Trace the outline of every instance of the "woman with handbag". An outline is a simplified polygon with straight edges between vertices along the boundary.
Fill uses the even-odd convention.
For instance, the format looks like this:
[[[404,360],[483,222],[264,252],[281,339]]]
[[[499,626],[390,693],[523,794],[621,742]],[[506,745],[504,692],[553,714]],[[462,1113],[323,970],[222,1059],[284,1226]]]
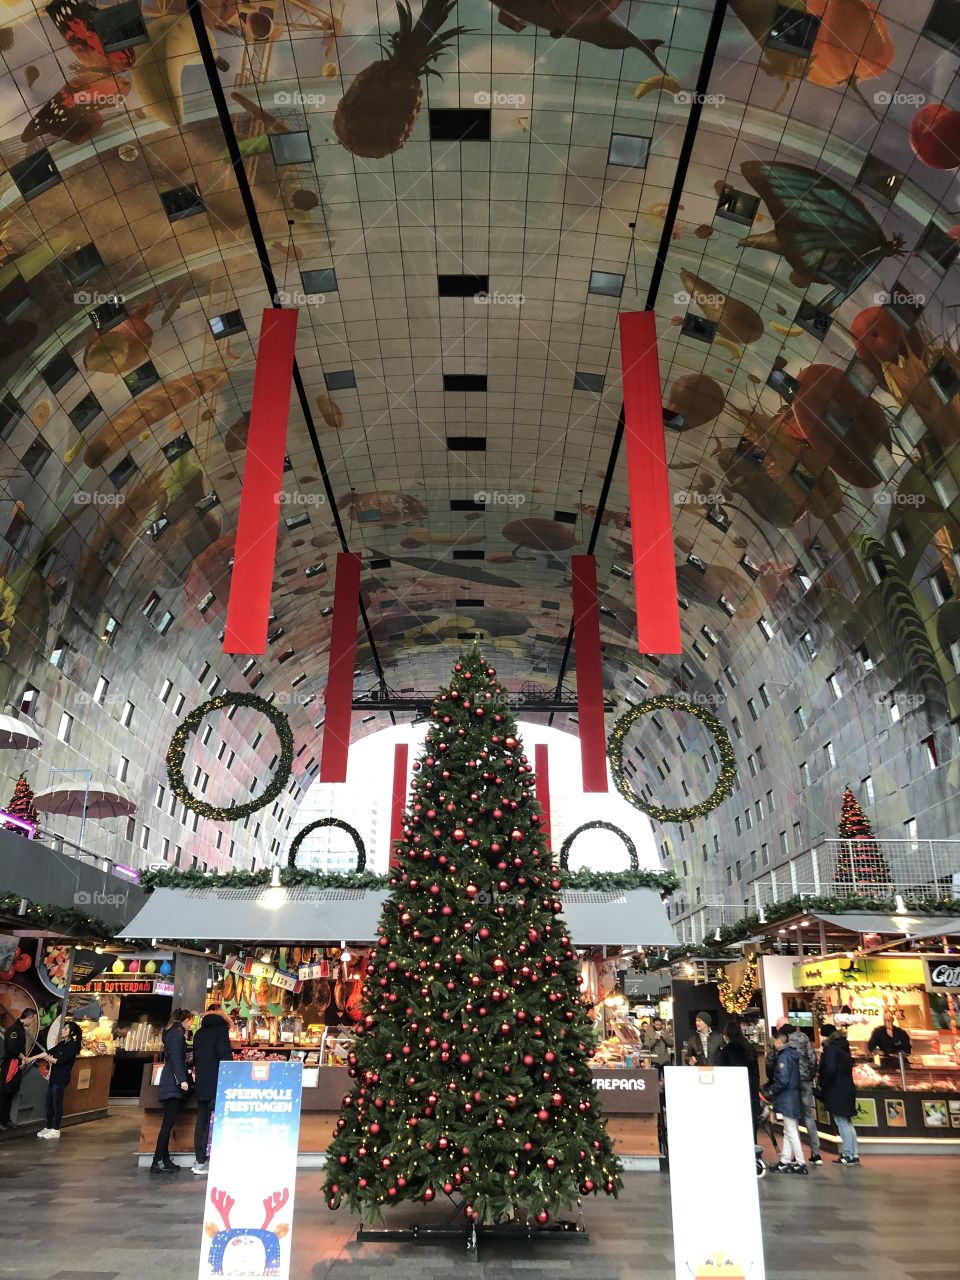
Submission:
[[[179,1172],[179,1166],[171,1160],[169,1153],[169,1141],[183,1102],[190,1088],[190,1079],[187,1063],[186,1032],[194,1017],[193,1011],[177,1008],[162,1036],[164,1061],[159,1083],[159,1099],[163,1107],[163,1116],[150,1172]]]

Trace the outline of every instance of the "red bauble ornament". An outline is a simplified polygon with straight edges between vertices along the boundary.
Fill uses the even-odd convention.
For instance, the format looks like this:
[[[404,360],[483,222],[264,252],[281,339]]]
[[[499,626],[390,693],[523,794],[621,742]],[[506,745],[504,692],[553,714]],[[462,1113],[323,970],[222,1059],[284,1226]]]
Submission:
[[[436,1193],[432,1187],[427,1187],[423,1193],[423,1199],[428,1202],[434,1200]]]
[[[549,1220],[549,1213],[545,1210],[540,1210],[536,1215],[537,1222],[541,1225],[545,1225]]]
[[[462,842],[466,837],[466,832],[461,828],[455,828],[451,834],[455,842]]]

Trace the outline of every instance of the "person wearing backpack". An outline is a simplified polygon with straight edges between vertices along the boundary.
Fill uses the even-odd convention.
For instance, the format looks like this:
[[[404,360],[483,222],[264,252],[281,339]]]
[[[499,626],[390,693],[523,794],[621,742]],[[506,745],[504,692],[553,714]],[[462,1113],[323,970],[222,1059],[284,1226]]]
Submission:
[[[191,1084],[186,1058],[187,1052],[186,1033],[195,1016],[192,1011],[179,1008],[174,1010],[171,1020],[162,1035],[164,1061],[159,1083],[159,1099],[163,1107],[163,1116],[150,1172],[179,1172],[179,1166],[170,1159],[169,1140],[181,1108]]]

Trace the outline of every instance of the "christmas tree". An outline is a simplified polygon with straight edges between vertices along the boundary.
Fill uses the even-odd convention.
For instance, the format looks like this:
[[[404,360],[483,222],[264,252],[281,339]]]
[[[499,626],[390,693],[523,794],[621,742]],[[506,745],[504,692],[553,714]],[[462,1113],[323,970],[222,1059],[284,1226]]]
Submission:
[[[843,793],[840,819],[838,825],[838,833],[841,843],[836,863],[835,880],[838,887],[850,888],[858,892],[877,888],[890,889],[892,882],[892,876],[878,845],[874,839],[871,825],[850,788],[846,786]]]
[[[543,1226],[557,1209],[592,1191],[618,1192],[621,1170],[601,1117],[589,1066],[595,1036],[580,996],[578,959],[561,917],[556,878],[541,833],[542,815],[533,794],[534,778],[497,675],[474,644],[455,666],[451,682],[433,701],[431,726],[415,774],[399,857],[365,977],[363,1024],[348,1066],[355,1083],[344,1101],[327,1159],[324,1192],[331,1209],[344,1200],[367,1218],[379,1218],[383,1206],[408,1200],[430,1202],[440,1193],[462,1197],[466,1217],[480,1223],[509,1219],[521,1209]]]
[[[21,773],[15,786],[12,798],[6,807],[6,812],[14,816],[37,824],[39,820],[37,811],[33,804],[34,792],[26,780],[25,775]],[[13,823],[4,823],[5,829],[12,831],[23,836],[26,834],[22,828]]]

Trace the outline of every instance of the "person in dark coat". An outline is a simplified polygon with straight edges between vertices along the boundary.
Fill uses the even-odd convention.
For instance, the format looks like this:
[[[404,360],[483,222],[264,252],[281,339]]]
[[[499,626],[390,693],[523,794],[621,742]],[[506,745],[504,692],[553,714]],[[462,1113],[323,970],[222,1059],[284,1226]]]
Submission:
[[[712,1028],[712,1016],[707,1012],[701,1012],[696,1015],[694,1032],[689,1038],[684,1049],[684,1062],[690,1065],[715,1065],[716,1056],[723,1044],[723,1037]]]
[[[27,1045],[28,1032],[35,1036],[38,1016],[35,1009],[26,1009],[3,1034],[2,1059],[0,1063],[0,1129],[10,1129],[14,1127],[11,1122],[11,1108],[22,1083],[22,1074]]]
[[[796,1048],[789,1044],[790,1030],[786,1025],[777,1029],[774,1036],[777,1046],[777,1054],[773,1077],[768,1084],[768,1095],[771,1104],[782,1119],[784,1135],[783,1149],[777,1171],[809,1174],[800,1142],[798,1121],[803,1114],[799,1055]],[[791,1163],[791,1156],[796,1163]]]
[[[717,1052],[715,1065],[719,1067],[741,1067],[746,1069],[750,1099],[753,1138],[755,1149],[761,1108],[759,1070],[756,1054],[744,1036],[741,1025],[738,1021],[731,1019],[725,1024],[723,1032],[724,1044]],[[766,1173],[766,1165],[758,1156],[756,1163],[758,1177],[763,1177]]]
[[[176,1009],[170,1022],[162,1035],[164,1063],[159,1083],[158,1097],[163,1107],[163,1116],[150,1172],[177,1172],[179,1167],[171,1159],[169,1153],[169,1140],[182,1105],[190,1087],[190,1079],[186,1059],[186,1032],[194,1016],[190,1010]]]
[[[64,1095],[69,1084],[75,1062],[82,1046],[82,1032],[76,1021],[66,1021],[63,1026],[59,1042],[48,1051],[36,1054],[29,1061],[44,1059],[51,1065],[47,1088],[46,1103],[47,1126],[36,1135],[39,1139],[59,1140],[63,1115]]]
[[[195,1163],[191,1171],[198,1176],[208,1173],[207,1152],[211,1114],[216,1095],[220,1062],[232,1060],[233,1055],[226,1018],[218,1006],[206,1013],[194,1037],[193,1048],[194,1077],[197,1105],[197,1117],[194,1136],[195,1150]]]
[[[845,1165],[859,1164],[857,1136],[852,1120],[857,1111],[856,1090],[853,1078],[853,1060],[847,1039],[841,1031],[828,1024],[821,1028],[822,1051],[818,1077],[821,1100],[835,1121],[841,1141],[841,1155],[833,1162]]]

